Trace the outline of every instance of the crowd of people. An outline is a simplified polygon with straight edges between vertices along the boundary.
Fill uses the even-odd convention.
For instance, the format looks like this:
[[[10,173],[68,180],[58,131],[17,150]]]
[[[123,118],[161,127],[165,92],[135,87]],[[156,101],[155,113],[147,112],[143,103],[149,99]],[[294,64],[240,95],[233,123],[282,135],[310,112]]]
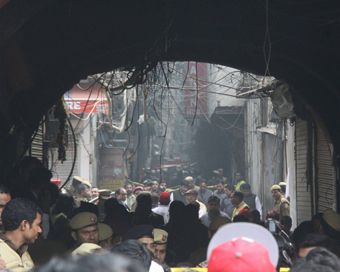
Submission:
[[[113,191],[103,188],[98,188],[82,177],[74,176],[70,187],[64,190],[51,182],[52,173],[41,165],[40,161],[32,157],[25,157],[22,161],[15,178],[6,184],[0,184],[0,271],[145,271],[160,272],[167,271],[172,267],[193,267],[208,268],[211,272],[230,271],[275,271],[281,267],[289,267],[293,271],[340,271],[340,263],[337,256],[340,256],[340,215],[331,210],[316,214],[310,221],[302,222],[293,232],[289,199],[285,198],[285,183],[272,185],[270,192],[273,198],[273,209],[264,215],[259,197],[251,192],[251,185],[244,180],[242,173],[237,173],[234,182],[229,183],[223,175],[223,169],[215,170],[208,181],[200,176],[191,176],[187,173],[168,175],[156,171],[148,173],[142,172],[139,182],[126,181],[124,186]],[[167,189],[167,178],[177,189]]]

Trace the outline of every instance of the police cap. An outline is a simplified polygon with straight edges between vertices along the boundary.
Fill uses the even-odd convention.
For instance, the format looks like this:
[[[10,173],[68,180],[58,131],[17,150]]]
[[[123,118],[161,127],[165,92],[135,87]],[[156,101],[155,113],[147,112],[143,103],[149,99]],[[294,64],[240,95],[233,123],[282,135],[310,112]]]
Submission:
[[[154,231],[154,242],[157,244],[166,244],[167,242],[168,237],[168,233],[165,231],[164,230],[155,228]]]
[[[270,189],[270,191],[277,190],[281,191],[281,187],[278,185],[273,185]]]
[[[94,213],[86,212],[82,212],[77,214],[71,219],[70,224],[70,226],[72,230],[77,230],[86,227],[97,225],[98,222],[97,217]]]
[[[109,238],[113,235],[113,232],[110,226],[106,224],[102,223],[98,223],[99,235],[99,241],[103,241]]]

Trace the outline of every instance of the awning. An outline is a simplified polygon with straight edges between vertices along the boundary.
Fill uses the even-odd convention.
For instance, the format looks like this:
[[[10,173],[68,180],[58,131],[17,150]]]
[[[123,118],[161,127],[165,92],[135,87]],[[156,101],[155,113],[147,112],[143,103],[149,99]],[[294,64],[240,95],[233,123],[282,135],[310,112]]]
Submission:
[[[68,107],[68,111],[77,114],[87,113],[85,114],[93,113],[97,113],[101,112],[106,114],[108,109],[108,103],[103,89],[101,85],[97,83],[87,82],[89,83],[81,83],[74,85],[74,87],[64,95],[64,99]]]

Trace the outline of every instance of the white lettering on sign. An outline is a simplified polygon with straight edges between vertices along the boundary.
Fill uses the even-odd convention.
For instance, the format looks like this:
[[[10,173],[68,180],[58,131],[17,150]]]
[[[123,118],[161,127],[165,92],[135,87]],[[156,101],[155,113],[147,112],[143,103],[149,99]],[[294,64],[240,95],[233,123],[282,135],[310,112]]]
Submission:
[[[80,104],[80,102],[74,102],[74,109],[76,110],[80,110],[81,109]]]
[[[195,74],[196,76],[196,67],[194,66],[192,66],[190,70],[190,75]]]
[[[189,116],[194,116],[195,115],[195,111],[196,111],[196,115],[200,115],[201,114],[200,109],[197,109],[197,112],[196,109],[187,109],[186,111],[186,115]]]
[[[73,102],[66,102],[69,108],[69,109],[73,109]]]
[[[79,110],[81,109],[80,102],[75,102],[69,101],[71,102],[66,102],[70,110]]]
[[[190,104],[191,108],[193,105],[195,108],[196,104],[196,98],[191,98],[190,100]]]

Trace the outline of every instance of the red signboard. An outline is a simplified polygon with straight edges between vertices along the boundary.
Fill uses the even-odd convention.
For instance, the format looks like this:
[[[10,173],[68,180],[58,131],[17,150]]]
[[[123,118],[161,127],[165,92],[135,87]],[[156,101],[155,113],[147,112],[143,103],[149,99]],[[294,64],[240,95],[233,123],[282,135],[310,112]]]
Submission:
[[[189,90],[184,90],[184,113],[185,117],[195,117],[193,116],[199,117],[203,116],[207,113],[207,109],[208,97],[207,92],[205,92],[207,88],[207,63],[203,63],[189,62],[186,68],[186,72],[187,76],[184,86]]]
[[[83,112],[87,114],[92,112],[93,113],[107,113],[108,109],[108,103],[103,89],[100,84],[96,83],[92,83],[81,83],[77,84],[68,92],[64,96],[65,101],[68,106],[68,110],[76,114],[82,114]]]

